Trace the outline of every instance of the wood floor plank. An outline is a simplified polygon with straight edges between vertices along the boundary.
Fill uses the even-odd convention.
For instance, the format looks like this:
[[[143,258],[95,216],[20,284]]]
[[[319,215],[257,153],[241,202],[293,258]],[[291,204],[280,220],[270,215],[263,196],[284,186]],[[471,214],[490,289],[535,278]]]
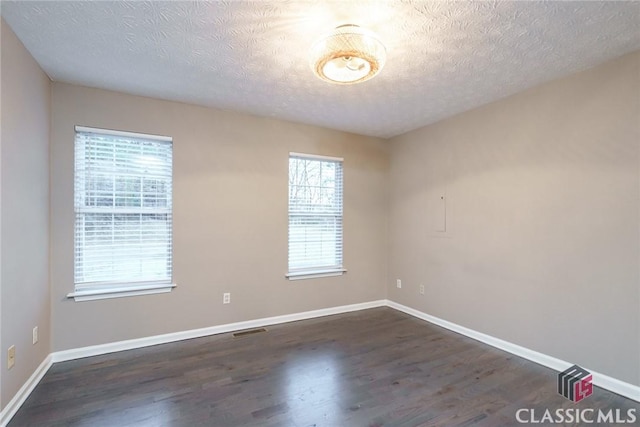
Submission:
[[[556,393],[557,372],[389,308],[376,308],[356,312],[268,327],[266,332],[237,337],[229,333],[54,364],[10,423],[9,427],[89,426],[94,427],[191,427],[204,426],[227,427],[333,427],[510,426],[516,424],[515,413],[520,408],[532,408],[541,415],[545,409],[576,408],[635,410],[640,418],[640,404],[596,387],[593,396],[575,404]]]

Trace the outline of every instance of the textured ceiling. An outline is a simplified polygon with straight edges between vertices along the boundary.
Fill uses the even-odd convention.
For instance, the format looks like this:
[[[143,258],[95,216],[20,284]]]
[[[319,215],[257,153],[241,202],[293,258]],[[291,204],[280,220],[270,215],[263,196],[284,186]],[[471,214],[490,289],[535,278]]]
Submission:
[[[640,2],[438,2],[416,1],[308,1],[130,2],[1,2],[2,16],[53,80],[273,117],[373,136],[392,137],[545,82],[640,49]],[[375,31],[388,49],[388,61],[380,75],[367,82],[351,86],[332,85],[316,79],[308,62],[309,47],[323,34],[343,23],[354,23]]]

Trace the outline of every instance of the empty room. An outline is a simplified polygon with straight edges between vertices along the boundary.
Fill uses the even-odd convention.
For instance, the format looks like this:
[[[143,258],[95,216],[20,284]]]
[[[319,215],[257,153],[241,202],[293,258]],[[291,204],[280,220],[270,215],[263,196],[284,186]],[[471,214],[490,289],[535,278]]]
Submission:
[[[568,425],[637,425],[640,421],[640,1],[573,2],[372,0],[210,1],[0,1],[0,26],[0,427],[20,427],[361,427]]]

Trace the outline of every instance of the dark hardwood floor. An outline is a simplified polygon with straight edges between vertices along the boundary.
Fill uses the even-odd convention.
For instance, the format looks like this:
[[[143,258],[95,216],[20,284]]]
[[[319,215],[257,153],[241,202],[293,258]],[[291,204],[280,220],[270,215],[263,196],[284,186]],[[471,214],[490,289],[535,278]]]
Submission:
[[[432,426],[517,426],[515,415],[518,408],[533,408],[539,418],[546,409],[571,408],[620,409],[624,415],[632,407],[640,416],[640,404],[596,387],[593,395],[575,405],[556,393],[557,372],[388,308],[377,308],[363,311],[267,327],[268,331],[236,338],[231,333],[54,364],[11,422],[9,427],[28,426],[189,426],[331,427]]]

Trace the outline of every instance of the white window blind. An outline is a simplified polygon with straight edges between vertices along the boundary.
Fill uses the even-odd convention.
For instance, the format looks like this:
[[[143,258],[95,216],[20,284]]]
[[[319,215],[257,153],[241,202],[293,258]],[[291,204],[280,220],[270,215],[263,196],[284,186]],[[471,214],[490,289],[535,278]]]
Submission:
[[[76,127],[75,152],[75,282],[76,292],[92,289],[105,289],[121,287],[132,288],[172,282],[172,139],[164,137]]]
[[[334,272],[343,271],[343,174],[342,159],[338,159],[291,153],[289,159],[289,201],[288,264],[289,276]]]

